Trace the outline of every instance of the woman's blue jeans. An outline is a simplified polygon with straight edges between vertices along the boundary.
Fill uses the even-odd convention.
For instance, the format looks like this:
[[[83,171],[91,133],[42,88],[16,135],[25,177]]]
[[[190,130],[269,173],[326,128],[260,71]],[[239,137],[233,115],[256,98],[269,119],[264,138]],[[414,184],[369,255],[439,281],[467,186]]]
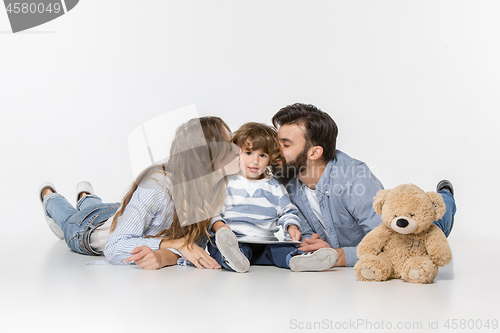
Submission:
[[[78,253],[88,255],[102,255],[102,252],[94,250],[90,245],[90,236],[95,229],[104,224],[106,220],[113,216],[121,205],[117,203],[104,204],[98,196],[94,195],[87,195],[77,201],[76,209],[69,203],[67,199],[58,193],[53,193],[48,195],[44,198],[43,207],[46,212],[57,224],[64,231],[64,239],[71,250]]]

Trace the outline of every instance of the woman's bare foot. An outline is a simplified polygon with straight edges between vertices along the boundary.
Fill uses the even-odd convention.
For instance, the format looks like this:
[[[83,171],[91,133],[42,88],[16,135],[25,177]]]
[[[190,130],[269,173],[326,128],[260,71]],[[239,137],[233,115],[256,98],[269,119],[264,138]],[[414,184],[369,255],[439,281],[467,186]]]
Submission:
[[[45,198],[45,196],[49,194],[53,193],[55,192],[50,189],[52,188],[45,188],[42,193],[42,197]]]
[[[84,196],[90,195],[90,193],[85,192],[81,192],[78,197],[78,200],[82,199]]]

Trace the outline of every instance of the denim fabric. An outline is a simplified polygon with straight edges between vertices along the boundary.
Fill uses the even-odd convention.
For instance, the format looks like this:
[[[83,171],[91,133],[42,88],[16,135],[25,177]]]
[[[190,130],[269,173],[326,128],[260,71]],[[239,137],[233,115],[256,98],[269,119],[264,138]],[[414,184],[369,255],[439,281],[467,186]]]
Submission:
[[[446,212],[442,218],[433,223],[438,226],[448,238],[451,230],[452,219],[456,212],[456,206],[454,198],[449,191],[445,190],[441,190],[437,193],[441,194],[441,195],[446,206]]]
[[[118,203],[104,204],[98,196],[94,195],[89,195],[85,196],[78,201],[75,209],[63,196],[58,193],[54,193],[47,195],[44,199],[44,208],[47,213],[57,224],[63,231],[65,240],[70,249],[75,252],[87,255],[102,255],[102,252],[96,251],[90,247],[90,236],[93,231],[115,214],[121,204]]]
[[[239,247],[242,252],[249,261],[251,265],[256,265],[275,266],[290,269],[289,262],[292,256],[304,253],[305,252],[299,250],[292,244],[257,244],[239,243]],[[212,239],[213,246],[209,241],[208,246],[208,250],[211,256],[223,267],[229,270],[232,270],[225,262],[216,244],[215,239]]]
[[[303,232],[303,238],[309,238],[313,233],[317,233],[333,248],[342,248],[346,256],[346,266],[354,266],[358,259],[356,255],[357,246],[363,237],[380,223],[380,218],[373,209],[373,199],[378,191],[383,188],[382,184],[372,173],[366,164],[349,156],[337,149],[335,160],[329,161],[316,187],[315,193],[318,198],[325,228],[324,230],[309,204],[303,183],[296,178],[292,179],[286,186],[292,202],[299,210],[299,215]]]

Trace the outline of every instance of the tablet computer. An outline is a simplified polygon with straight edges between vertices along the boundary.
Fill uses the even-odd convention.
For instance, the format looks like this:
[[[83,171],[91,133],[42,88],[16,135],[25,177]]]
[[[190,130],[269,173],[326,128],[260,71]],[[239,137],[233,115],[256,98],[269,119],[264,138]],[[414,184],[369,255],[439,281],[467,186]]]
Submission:
[[[241,243],[263,244],[292,244],[297,245],[301,243],[301,241],[284,240],[280,240],[276,237],[272,236],[238,236],[238,241]]]

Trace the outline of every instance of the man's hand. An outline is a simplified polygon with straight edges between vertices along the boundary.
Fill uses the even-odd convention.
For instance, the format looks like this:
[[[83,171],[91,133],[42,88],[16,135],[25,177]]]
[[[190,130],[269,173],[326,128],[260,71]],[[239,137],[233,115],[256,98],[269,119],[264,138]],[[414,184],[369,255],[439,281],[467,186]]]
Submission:
[[[297,241],[301,240],[301,238],[302,236],[300,231],[296,225],[290,225],[287,227],[287,231],[292,240]]]
[[[299,250],[306,252],[312,252],[317,250],[321,248],[326,248],[330,247],[328,243],[323,240],[319,234],[312,234],[310,238],[305,239],[300,245]],[[334,266],[340,266],[344,267],[346,264],[345,251],[341,248],[336,248],[337,254],[338,252],[338,257],[337,261]]]
[[[305,252],[312,252],[317,250],[321,248],[326,248],[330,247],[327,242],[326,242],[322,239],[320,235],[315,233],[311,235],[311,238],[307,238],[301,243],[299,248],[298,249]]]

